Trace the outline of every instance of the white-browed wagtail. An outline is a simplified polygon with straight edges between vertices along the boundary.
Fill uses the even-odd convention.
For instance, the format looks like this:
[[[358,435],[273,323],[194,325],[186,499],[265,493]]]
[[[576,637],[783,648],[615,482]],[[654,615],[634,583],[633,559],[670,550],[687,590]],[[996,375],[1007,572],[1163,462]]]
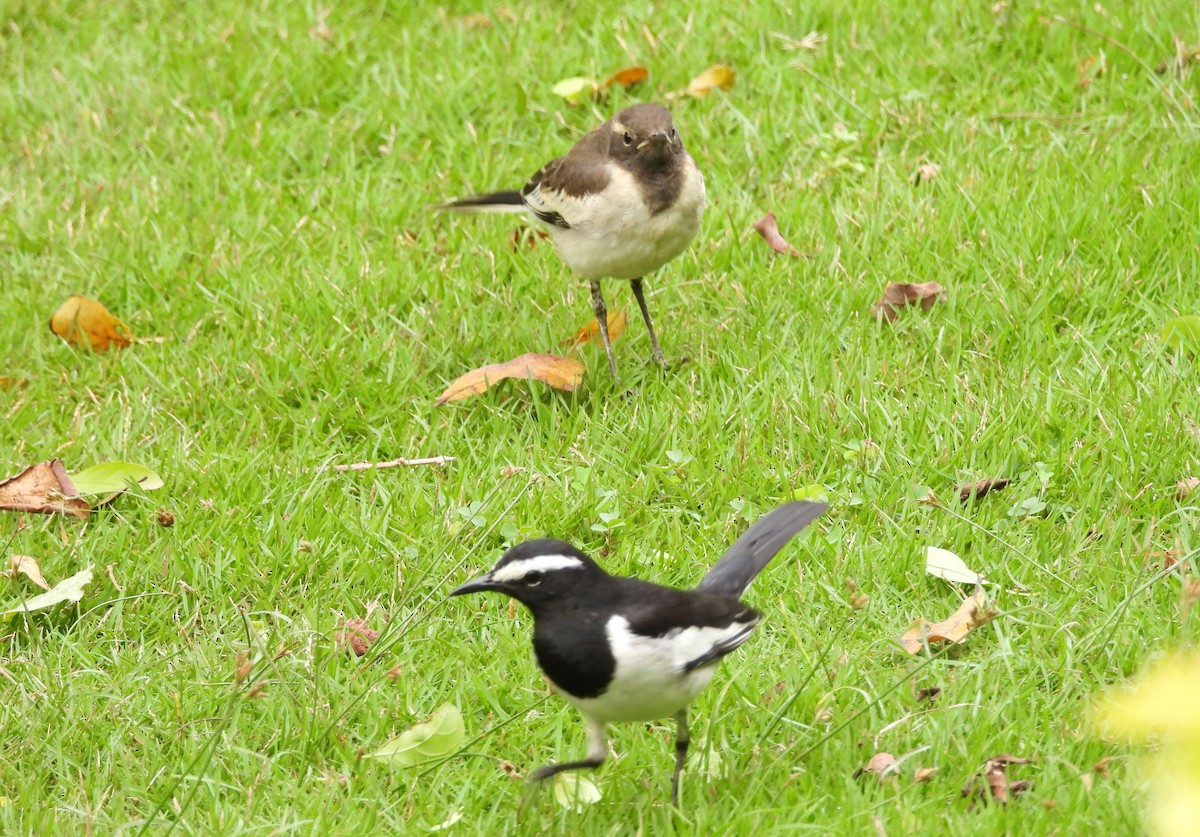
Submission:
[[[578,709],[585,719],[589,745],[586,759],[546,766],[534,774],[543,780],[562,771],[600,766],[607,754],[606,728],[611,722],[652,721],[672,716],[676,719],[676,761],[672,785],[672,804],[678,804],[679,781],[689,744],[688,705],[711,682],[720,659],[746,641],[762,615],[739,600],[748,585],[790,538],[827,510],[827,504],[791,501],[762,517],[727,550],[694,590],[681,590],[607,573],[586,555],[562,540],[534,539],[509,549],[488,574],[457,587],[450,596],[494,590],[516,599],[531,611],[534,621],[533,643],[537,662],[557,693]]]
[[[653,327],[644,294],[643,278],[683,252],[698,230],[705,201],[704,179],[684,147],[668,110],[658,104],[640,104],[626,108],[579,140],[567,153],[539,169],[521,191],[506,191],[480,195],[442,205],[439,209],[466,212],[526,212],[535,223],[547,228],[561,257],[571,269],[589,281],[593,306],[613,377],[616,373],[600,279],[611,278],[629,280],[649,332],[654,357],[665,369],[667,365]]]

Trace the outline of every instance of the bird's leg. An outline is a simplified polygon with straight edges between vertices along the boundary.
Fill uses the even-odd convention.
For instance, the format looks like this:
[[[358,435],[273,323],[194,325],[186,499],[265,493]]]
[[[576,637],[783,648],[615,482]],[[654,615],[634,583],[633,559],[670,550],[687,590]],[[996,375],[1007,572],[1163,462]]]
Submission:
[[[599,279],[590,281],[590,287],[595,316],[598,324],[607,356],[608,362],[612,376],[616,379],[617,373],[608,327],[607,313],[601,291]]]
[[[657,340],[644,294],[642,277],[631,280],[631,286],[638,303],[649,334],[654,358],[665,371],[668,367],[666,360]]]
[[[537,770],[533,775],[534,780],[541,781],[565,771],[580,769],[593,769],[599,767],[607,756],[606,724],[588,718],[584,718],[587,725],[588,748],[587,758],[575,761],[548,765]]]
[[[672,785],[672,795],[671,800],[673,805],[678,806],[680,777],[685,763],[690,741],[687,707],[675,714],[675,719],[677,727],[676,736],[676,762]]]

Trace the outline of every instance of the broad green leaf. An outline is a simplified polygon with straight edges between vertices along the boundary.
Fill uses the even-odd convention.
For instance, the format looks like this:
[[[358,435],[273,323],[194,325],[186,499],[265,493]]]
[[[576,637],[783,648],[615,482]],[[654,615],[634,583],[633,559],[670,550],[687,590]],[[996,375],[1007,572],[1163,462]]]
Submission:
[[[97,464],[71,475],[71,479],[79,495],[108,494],[126,490],[131,482],[140,490],[153,490],[163,486],[163,482],[158,475],[143,466],[126,462],[117,461]]]
[[[1190,315],[1174,318],[1163,325],[1162,334],[1165,345],[1171,348],[1182,348],[1193,353],[1200,352],[1200,315]]]
[[[562,97],[572,104],[576,104],[585,99],[594,95],[597,88],[596,82],[590,78],[580,77],[572,77],[560,81],[551,88],[552,92]]]
[[[85,586],[90,583],[94,575],[90,567],[60,582],[48,591],[25,600],[17,607],[1,612],[0,616],[8,616],[16,613],[43,610],[64,602],[77,602],[82,598]]]
[[[416,725],[390,740],[368,757],[386,759],[399,766],[411,766],[452,754],[460,748],[465,738],[464,722],[460,710],[452,704],[446,703],[441,706],[424,722]]]
[[[588,778],[572,773],[559,773],[552,780],[554,798],[560,806],[578,811],[582,810],[584,806],[593,804],[602,798],[602,794],[596,785]]]
[[[793,491],[793,499],[798,501],[807,500],[824,500],[828,499],[829,491],[827,487],[821,484],[809,484],[801,487]]]
[[[926,571],[930,574],[950,582],[976,584],[984,583],[985,579],[982,575],[970,570],[957,555],[947,550],[936,547],[926,547]]]

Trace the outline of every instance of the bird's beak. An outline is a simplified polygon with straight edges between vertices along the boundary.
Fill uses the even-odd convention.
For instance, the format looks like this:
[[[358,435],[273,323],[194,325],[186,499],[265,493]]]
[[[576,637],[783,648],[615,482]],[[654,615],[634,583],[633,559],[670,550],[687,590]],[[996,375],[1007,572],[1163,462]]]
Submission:
[[[655,146],[657,147],[668,146],[672,144],[672,140],[668,132],[663,130],[659,130],[654,132],[645,140],[639,145],[639,149],[648,146]]]
[[[449,594],[450,597],[458,596],[473,593],[489,591],[498,589],[496,585],[492,580],[490,574],[488,574],[464,583],[453,590]]]

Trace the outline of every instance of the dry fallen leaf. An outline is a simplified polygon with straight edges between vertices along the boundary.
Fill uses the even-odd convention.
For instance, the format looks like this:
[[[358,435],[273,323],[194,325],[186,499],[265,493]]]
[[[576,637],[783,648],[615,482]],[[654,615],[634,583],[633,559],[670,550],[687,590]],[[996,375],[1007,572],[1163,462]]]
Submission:
[[[1102,52],[1099,56],[1089,55],[1078,64],[1077,87],[1081,90],[1086,90],[1091,87],[1095,80],[1104,74],[1107,68],[1106,59]]]
[[[698,98],[706,97],[715,87],[726,91],[734,85],[735,71],[727,66],[718,64],[710,67],[691,80],[686,91],[688,95]]]
[[[16,390],[25,388],[28,384],[28,380],[23,378],[8,376],[0,376],[0,392]]]
[[[316,19],[313,26],[308,29],[310,38],[323,40],[330,44],[334,44],[336,40],[334,32],[328,25],[327,20],[330,13],[330,8],[320,8],[316,14]]]
[[[1005,754],[988,759],[983,770],[983,776],[991,797],[1002,804],[1007,802],[1011,797],[1030,788],[1032,783],[1027,780],[1009,781],[1006,774],[1007,764],[1029,764],[1030,760]],[[963,797],[983,797],[983,791],[978,784],[978,774],[961,791]]]
[[[993,491],[999,491],[1008,486],[1011,480],[1006,478],[985,478],[972,483],[964,484],[959,486],[959,497],[961,502],[966,503],[973,497],[978,499]]]
[[[537,379],[559,390],[572,391],[580,385],[585,369],[584,364],[577,359],[543,354],[528,353],[503,363],[491,364],[471,371],[457,378],[436,400],[437,405],[459,400],[484,392],[494,383],[507,378]]]
[[[528,226],[524,226],[515,227],[509,237],[510,248],[515,252],[521,249],[522,245],[535,250],[540,241],[549,238],[549,234],[541,230],[536,230]]]
[[[1200,478],[1190,476],[1178,481],[1176,488],[1176,500],[1183,501],[1200,486]]]
[[[26,555],[12,554],[10,558],[11,569],[5,573],[0,573],[15,579],[18,574],[23,574],[35,584],[45,590],[50,590],[51,588],[42,575],[36,558]]]
[[[571,337],[560,341],[560,345],[564,345],[575,348],[588,342],[598,339],[600,334],[598,321],[594,319],[579,330]],[[627,317],[624,310],[617,310],[608,313],[607,322],[610,340],[613,344],[622,336],[627,327]]]
[[[909,654],[916,654],[927,642],[931,644],[941,642],[960,643],[964,641],[969,631],[986,623],[995,616],[996,612],[987,607],[986,595],[981,588],[977,588],[974,594],[965,600],[959,608],[948,618],[936,624],[924,619],[918,619],[897,641]]]
[[[900,308],[918,303],[922,310],[928,310],[937,302],[944,299],[944,288],[935,282],[923,283],[891,283],[886,286],[883,296],[872,308],[873,315],[892,321],[896,320]]]
[[[797,257],[801,255],[800,251],[783,238],[778,229],[776,215],[772,212],[768,212],[752,226],[762,236],[773,250],[779,253]]]
[[[648,77],[648,70],[644,67],[638,66],[634,66],[619,70],[598,86],[603,90],[615,85],[620,85],[628,88],[644,82]]]
[[[924,162],[918,167],[909,178],[909,182],[914,186],[919,185],[923,182],[928,182],[936,179],[940,172],[940,165],[929,162]]]
[[[51,330],[72,345],[90,345],[94,351],[104,351],[113,346],[124,348],[133,342],[132,332],[122,321],[113,316],[103,304],[80,295],[72,295],[54,313],[50,321]]]
[[[883,782],[889,774],[895,773],[897,761],[894,756],[886,752],[878,752],[869,759],[867,763],[853,774],[857,777],[867,773],[874,774],[879,781]]]
[[[935,767],[929,768],[919,768],[914,771],[913,780],[914,783],[918,783],[929,780],[937,771],[939,769]]]
[[[362,656],[366,654],[370,647],[379,638],[379,632],[369,627],[367,621],[362,618],[353,618],[344,623],[344,630],[337,634],[335,640],[339,647],[350,647],[356,656]]]
[[[29,466],[18,474],[0,482],[0,510],[19,511],[52,514],[68,514],[83,518],[87,517],[91,509],[89,504],[78,497],[78,493],[59,458]]]

